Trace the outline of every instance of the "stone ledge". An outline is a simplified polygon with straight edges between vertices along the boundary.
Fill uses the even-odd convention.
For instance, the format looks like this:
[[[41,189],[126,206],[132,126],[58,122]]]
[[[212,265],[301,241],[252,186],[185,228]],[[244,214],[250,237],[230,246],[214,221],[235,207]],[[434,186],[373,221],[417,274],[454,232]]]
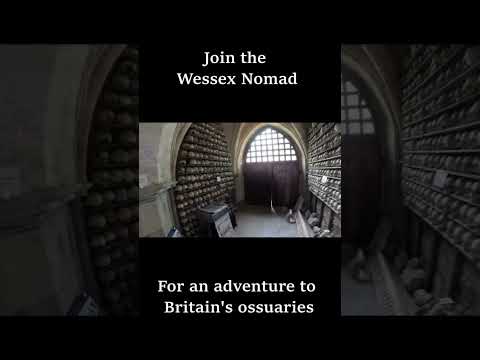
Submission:
[[[22,194],[19,196],[6,200],[0,200],[0,231],[7,230],[13,230],[27,226],[36,227],[52,212],[79,197],[85,195],[89,185],[85,184],[75,184],[57,187],[51,187]]]
[[[176,182],[168,182],[170,183],[157,184],[153,184],[146,186],[146,187],[139,190],[139,198],[140,204],[143,203],[153,201],[158,195],[171,189],[178,183]]]

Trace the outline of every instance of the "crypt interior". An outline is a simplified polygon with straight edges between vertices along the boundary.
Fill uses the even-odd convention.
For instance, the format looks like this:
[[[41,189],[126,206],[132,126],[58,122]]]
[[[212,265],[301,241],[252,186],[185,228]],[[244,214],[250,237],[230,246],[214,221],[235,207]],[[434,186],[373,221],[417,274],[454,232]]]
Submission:
[[[91,295],[107,315],[138,315],[138,237],[167,237],[175,227],[183,236],[200,238],[204,230],[195,210],[221,202],[234,214],[235,226],[224,237],[258,237],[258,241],[271,241],[278,236],[298,241],[342,241],[342,315],[480,315],[480,61],[479,48],[466,45],[377,45],[341,45],[340,119],[320,119],[316,122],[242,123],[139,123],[139,47],[123,45],[0,45],[0,113],[4,121],[0,141],[0,216],[0,315],[67,315],[77,295],[84,293]]]

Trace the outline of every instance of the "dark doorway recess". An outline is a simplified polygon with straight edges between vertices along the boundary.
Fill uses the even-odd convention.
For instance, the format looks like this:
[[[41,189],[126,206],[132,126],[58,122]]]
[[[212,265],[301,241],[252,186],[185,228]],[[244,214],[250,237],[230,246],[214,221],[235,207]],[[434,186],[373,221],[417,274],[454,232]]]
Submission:
[[[299,164],[297,155],[298,151],[294,147],[293,143],[286,135],[275,129],[268,127],[259,130],[256,135],[247,147],[246,156],[246,161],[244,167],[245,191],[245,199],[248,204],[270,206],[271,202],[274,206],[291,208],[299,196]]]
[[[372,109],[368,90],[357,76],[346,68],[342,66],[341,83],[341,110],[342,132],[342,155],[345,160],[342,164],[342,175],[344,179],[342,186],[342,196],[343,208],[342,219],[344,223],[342,236],[345,242],[351,243],[361,247],[367,247],[372,240],[378,222],[382,191],[382,163],[376,125],[379,116]]]
[[[245,164],[245,189],[246,203],[254,205],[262,205],[269,206],[272,200],[273,206],[292,207],[298,197],[299,173],[298,162],[286,162],[283,163]]]

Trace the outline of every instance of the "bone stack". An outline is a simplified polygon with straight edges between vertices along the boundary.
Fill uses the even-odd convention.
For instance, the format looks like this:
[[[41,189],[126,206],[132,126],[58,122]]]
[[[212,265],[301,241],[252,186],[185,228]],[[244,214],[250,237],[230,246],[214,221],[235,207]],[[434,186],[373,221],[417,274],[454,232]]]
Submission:
[[[334,234],[334,236],[340,236],[341,228],[341,136],[339,124],[331,123],[312,123],[312,127],[309,128],[308,139],[308,187],[312,195],[317,199],[315,209],[311,209],[312,213],[317,213],[323,219],[320,223],[321,227],[314,233],[318,233],[321,229],[330,231],[329,234]]]
[[[225,202],[232,206],[234,185],[233,170],[231,159],[226,140],[221,125],[214,123],[193,123],[184,138],[179,151],[176,167],[176,175],[177,185],[175,189],[175,200],[182,233],[188,237],[198,236],[199,221],[197,215],[197,210],[215,202]]]
[[[103,297],[103,305],[107,312],[117,315],[129,315],[138,313],[138,298],[136,290],[138,285],[137,270],[138,216],[138,105],[139,99],[138,86],[138,49],[134,47],[127,47],[115,63],[106,81],[95,110],[89,140],[89,156],[87,174],[91,186],[83,201],[86,212],[87,234],[92,262]]]
[[[402,180],[405,203],[437,231],[440,237],[454,245],[467,259],[480,268],[480,198],[479,194],[480,184],[480,60],[478,48],[465,45],[445,45],[439,46],[417,45],[413,50],[406,75],[403,80],[402,114],[403,120],[403,159]]]

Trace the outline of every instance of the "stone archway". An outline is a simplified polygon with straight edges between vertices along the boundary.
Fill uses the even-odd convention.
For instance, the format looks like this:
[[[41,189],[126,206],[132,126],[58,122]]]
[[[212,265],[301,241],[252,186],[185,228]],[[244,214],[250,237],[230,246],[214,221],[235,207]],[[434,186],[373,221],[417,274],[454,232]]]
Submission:
[[[395,98],[395,91],[392,85],[392,81],[387,81],[385,74],[389,70],[382,67],[382,59],[375,56],[375,52],[369,50],[364,46],[342,46],[341,55],[341,65],[349,70],[358,79],[370,97],[370,107],[379,114],[382,121],[377,121],[378,133],[383,170],[383,185],[381,207],[382,215],[391,219],[395,236],[401,238],[403,218],[401,206],[400,187],[400,170],[399,157],[400,153],[399,124],[399,114],[398,105],[391,100]]]
[[[78,148],[78,175],[84,183],[88,181],[88,191],[82,199],[82,205],[78,204],[73,210],[77,212],[75,219],[85,218],[76,224],[79,235],[83,231],[89,248],[82,251],[85,272],[89,272],[89,281],[91,285],[97,284],[101,294],[100,298],[106,310],[115,314],[129,314],[138,312],[138,237],[139,233],[138,208],[139,193],[138,188],[138,122],[139,110],[138,49],[134,46],[95,47],[87,60],[79,95],[78,110],[79,139]],[[88,271],[89,263],[93,270]]]
[[[245,150],[246,147],[259,130],[269,126],[280,131],[281,132],[287,134],[293,141],[296,147],[299,151],[299,159],[303,171],[305,171],[306,165],[306,145],[301,138],[295,128],[292,128],[281,123],[258,123],[254,124],[248,123],[242,123],[237,134],[234,156],[234,167],[236,171],[241,171],[241,166],[244,160]]]
[[[299,196],[301,176],[303,173],[301,169],[302,163],[301,149],[292,138],[277,127],[265,125],[256,129],[253,134],[249,134],[248,139],[241,154],[241,164],[240,171],[244,178],[245,200],[248,205],[273,206],[283,208],[292,208]]]
[[[113,67],[114,64],[128,45],[100,45],[91,47],[87,56],[83,70],[78,95],[76,110],[77,137],[78,141],[77,146],[77,175],[82,183],[87,183],[87,161],[88,139],[93,119],[94,110],[106,80]]]
[[[234,155],[233,158],[234,173],[236,176],[236,194],[237,202],[243,201],[245,197],[244,180],[243,167],[245,151],[246,147],[259,130],[264,127],[269,126],[286,134],[290,137],[298,151],[298,159],[301,169],[300,178],[299,193],[302,194],[305,188],[306,156],[307,151],[306,146],[297,128],[293,124],[275,123],[242,123],[239,127],[235,135],[236,139],[233,148]]]

